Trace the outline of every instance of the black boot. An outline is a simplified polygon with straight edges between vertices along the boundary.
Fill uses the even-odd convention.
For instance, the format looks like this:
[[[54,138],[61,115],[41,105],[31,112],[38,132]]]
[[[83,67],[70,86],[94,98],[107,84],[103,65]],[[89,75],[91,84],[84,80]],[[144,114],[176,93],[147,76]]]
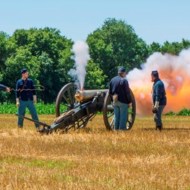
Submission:
[[[156,131],[157,129],[161,131],[163,128],[163,126],[161,125],[157,126],[156,127]]]
[[[163,130],[163,125],[160,125],[160,130]]]

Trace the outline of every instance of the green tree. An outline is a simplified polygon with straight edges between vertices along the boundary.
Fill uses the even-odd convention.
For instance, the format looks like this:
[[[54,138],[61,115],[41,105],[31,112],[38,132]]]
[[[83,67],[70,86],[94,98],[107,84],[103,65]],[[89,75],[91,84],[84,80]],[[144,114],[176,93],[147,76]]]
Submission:
[[[117,67],[123,65],[129,70],[135,67],[139,67],[142,62],[147,58],[148,54],[148,47],[144,41],[136,35],[132,27],[121,20],[111,19],[107,19],[102,27],[96,30],[88,36],[87,41],[89,45],[90,49],[90,54],[92,59],[94,63],[98,64],[101,70],[105,73],[107,77],[106,81],[109,81],[117,72]]]
[[[186,49],[190,47],[190,41],[184,40],[183,38],[182,42],[174,42],[170,43],[167,41],[165,42],[161,48],[161,52],[164,53],[169,53],[174,55],[178,55],[183,49]]]
[[[190,48],[190,41],[188,40],[182,39],[182,42],[181,42],[184,49],[186,49]]]
[[[155,52],[161,52],[161,45],[159,43],[153,42],[153,43],[149,45],[149,53],[150,55],[154,53]]]
[[[165,41],[163,45],[158,44],[160,43],[153,42],[149,47],[149,54],[151,54],[155,52],[167,53],[175,55],[178,55],[183,49],[187,49],[190,48],[190,41],[184,39],[183,38],[181,42],[171,42]]]
[[[0,32],[0,82],[2,79],[2,74],[5,68],[5,62],[7,58],[7,45],[8,35],[6,33],[2,32]]]
[[[98,65],[94,63],[91,61],[90,60],[87,66],[87,73],[85,83],[85,88],[90,89],[102,89],[107,87],[105,83],[106,76],[103,72],[98,66]]]
[[[51,102],[55,101],[56,96],[61,87],[68,82],[69,78],[67,73],[73,65],[73,61],[71,59],[71,49],[73,42],[61,35],[59,31],[55,29],[49,28],[39,29],[34,28],[27,30],[16,30],[14,34],[10,37],[7,43],[8,50],[9,56],[6,61],[6,68],[5,72],[3,76],[4,80],[8,81],[11,86],[15,86],[15,82],[20,76],[20,72],[21,68],[26,67],[29,71],[31,76],[35,81],[35,83],[43,85],[46,89],[44,93],[45,95],[41,97],[43,101],[47,102]]]
[[[166,43],[165,41],[161,49],[162,54],[163,53],[169,53],[170,54],[177,55],[183,48],[180,43],[176,42],[169,43],[167,40]]]

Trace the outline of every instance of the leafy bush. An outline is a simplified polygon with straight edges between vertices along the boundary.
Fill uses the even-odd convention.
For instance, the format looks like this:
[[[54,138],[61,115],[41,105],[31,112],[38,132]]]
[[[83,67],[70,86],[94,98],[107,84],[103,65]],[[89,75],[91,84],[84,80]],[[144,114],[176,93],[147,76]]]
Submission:
[[[55,114],[55,104],[51,104],[37,103],[36,105],[37,113],[40,114]],[[0,114],[16,114],[17,112],[17,108],[15,104],[14,104],[2,103],[4,104],[0,104]],[[28,108],[26,112],[27,113],[29,113]]]
[[[171,116],[176,116],[174,115],[181,116],[190,116],[190,109],[187,109],[185,108],[183,109],[177,113],[176,113],[172,111],[169,112],[164,115]]]
[[[37,110],[37,113],[40,114],[55,114],[55,104],[45,104],[41,102],[40,102],[35,105]],[[16,114],[18,109],[15,104],[5,103],[1,104],[0,105],[0,114]],[[190,116],[190,109],[187,109],[185,108],[183,109],[177,113],[176,113],[172,111],[169,112],[164,115],[171,116]],[[61,105],[61,112],[63,112],[67,108],[63,105]],[[30,113],[29,112],[27,108],[26,113]],[[99,114],[101,114],[100,112]]]
[[[190,110],[185,108],[184,109],[177,113],[177,115],[182,116],[190,116]]]
[[[169,112],[168,112],[164,115],[169,116],[175,116],[177,114],[175,112],[171,111]]]

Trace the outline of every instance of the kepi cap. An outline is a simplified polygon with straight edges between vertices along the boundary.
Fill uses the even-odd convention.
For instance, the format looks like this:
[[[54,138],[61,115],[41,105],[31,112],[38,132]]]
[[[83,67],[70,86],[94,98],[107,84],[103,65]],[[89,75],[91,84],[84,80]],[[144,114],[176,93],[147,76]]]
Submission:
[[[118,73],[122,73],[126,72],[126,71],[125,67],[122,66],[118,68]]]
[[[28,69],[24,68],[21,70],[21,74],[23,74],[27,72],[27,70]]]
[[[159,74],[157,70],[155,70],[151,72],[151,75],[157,78],[159,77]]]

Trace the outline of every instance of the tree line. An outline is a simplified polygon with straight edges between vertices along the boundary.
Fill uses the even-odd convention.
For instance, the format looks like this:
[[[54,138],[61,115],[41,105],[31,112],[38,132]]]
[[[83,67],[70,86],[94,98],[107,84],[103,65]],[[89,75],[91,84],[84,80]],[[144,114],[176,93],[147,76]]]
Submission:
[[[14,88],[16,82],[20,77],[20,70],[24,67],[28,69],[31,77],[37,85],[43,85],[45,88],[45,92],[39,94],[39,98],[46,103],[50,103],[54,102],[58,92],[64,84],[72,81],[72,79],[68,72],[74,66],[74,62],[72,58],[72,46],[74,42],[62,35],[58,29],[45,27],[47,28],[32,28],[27,30],[23,29],[18,29],[10,36],[4,32],[0,32],[0,82]],[[86,40],[89,46],[90,56],[91,58],[87,66],[87,73],[85,83],[85,88],[93,89],[98,88],[98,89],[107,88],[108,83],[113,76],[117,74],[117,67],[123,65],[129,70],[140,67],[152,53],[157,52],[168,53],[176,55],[182,50],[190,47],[190,41],[184,39],[180,42],[173,42],[171,43],[167,41],[161,45],[160,43],[154,42],[152,44],[148,44],[136,34],[132,26],[131,26],[122,20],[113,19],[106,19],[102,26],[89,34]],[[14,93],[8,94],[0,93],[0,101],[15,101]]]

